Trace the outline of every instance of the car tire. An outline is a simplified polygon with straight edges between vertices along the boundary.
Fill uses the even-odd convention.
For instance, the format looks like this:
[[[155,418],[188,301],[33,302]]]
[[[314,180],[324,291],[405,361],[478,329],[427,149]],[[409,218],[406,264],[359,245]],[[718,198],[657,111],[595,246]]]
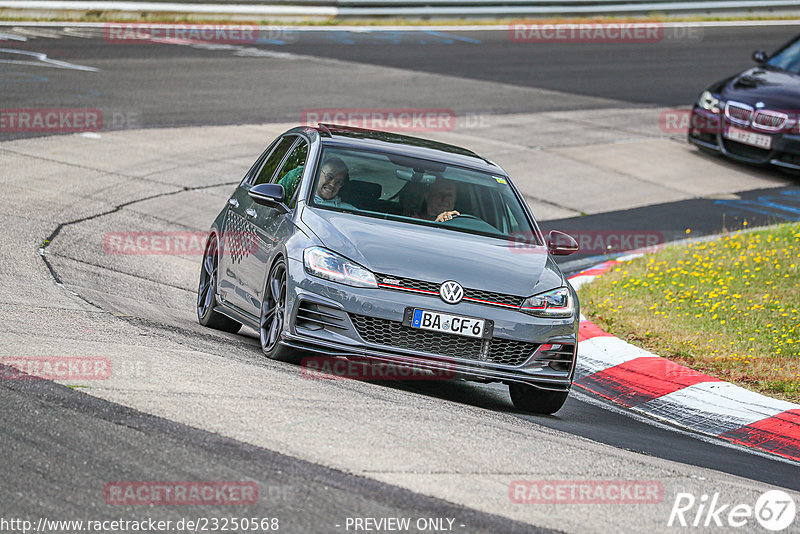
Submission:
[[[216,297],[218,267],[219,263],[218,240],[216,234],[211,234],[208,239],[202,261],[196,308],[199,323],[204,326],[231,333],[237,333],[242,325],[238,322],[216,311]]]
[[[298,359],[297,351],[288,347],[283,346],[280,342],[280,335],[284,328],[285,324],[286,303],[287,297],[287,275],[286,264],[283,259],[279,259],[273,265],[268,276],[261,307],[259,335],[262,350],[267,357],[275,360],[295,363]]]
[[[552,391],[540,389],[529,385],[517,383],[512,383],[508,386],[511,399],[515,407],[520,410],[532,413],[541,414],[552,414],[558,411],[564,404],[568,396],[569,391]]]

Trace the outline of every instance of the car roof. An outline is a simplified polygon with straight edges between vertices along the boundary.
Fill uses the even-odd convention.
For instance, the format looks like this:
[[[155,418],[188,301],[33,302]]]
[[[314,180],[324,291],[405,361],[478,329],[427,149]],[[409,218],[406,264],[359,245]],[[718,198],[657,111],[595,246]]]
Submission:
[[[319,134],[323,144],[333,144],[355,148],[372,149],[441,162],[506,175],[502,168],[492,161],[482,157],[470,150],[457,146],[426,139],[390,132],[330,124],[319,124],[315,129]]]

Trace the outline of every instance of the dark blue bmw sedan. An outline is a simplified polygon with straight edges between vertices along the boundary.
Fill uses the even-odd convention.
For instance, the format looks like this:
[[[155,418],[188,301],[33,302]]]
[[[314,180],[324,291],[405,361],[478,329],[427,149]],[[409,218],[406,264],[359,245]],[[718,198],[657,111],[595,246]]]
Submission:
[[[692,110],[688,141],[705,151],[726,156],[733,159],[757,165],[774,165],[791,172],[800,171],[800,47],[800,35],[770,55],[762,51],[754,52],[753,57],[758,66],[711,85],[699,97]]]
[[[205,326],[235,332],[244,324],[259,332],[262,350],[270,359],[293,360],[311,354],[453,373],[452,377],[483,382],[501,381],[509,385],[512,402],[522,410],[552,414],[564,404],[572,382],[576,358],[579,315],[578,298],[551,256],[574,252],[578,245],[568,235],[553,231],[545,238],[518,190],[500,166],[463,148],[398,134],[329,125],[295,128],[278,137],[258,158],[212,224],[201,271],[197,303],[198,320]]]

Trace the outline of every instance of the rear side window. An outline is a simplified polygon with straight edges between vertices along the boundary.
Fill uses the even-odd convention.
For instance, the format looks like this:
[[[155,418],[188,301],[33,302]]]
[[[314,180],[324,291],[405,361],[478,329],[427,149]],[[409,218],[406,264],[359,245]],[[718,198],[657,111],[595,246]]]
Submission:
[[[266,160],[252,185],[257,185],[270,182],[275,171],[285,155],[297,139],[295,136],[289,136],[282,139],[275,148]]]

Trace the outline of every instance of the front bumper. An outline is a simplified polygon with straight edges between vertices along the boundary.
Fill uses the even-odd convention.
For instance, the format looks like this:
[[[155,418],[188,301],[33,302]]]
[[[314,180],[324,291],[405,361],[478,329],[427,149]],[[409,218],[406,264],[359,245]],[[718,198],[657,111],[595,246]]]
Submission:
[[[696,146],[719,152],[729,158],[751,164],[762,166],[773,165],[789,169],[800,171],[800,135],[784,131],[771,133],[736,124],[730,123],[722,113],[716,114],[695,106],[692,111],[689,124],[688,141]],[[756,147],[730,140],[724,137],[723,133],[728,125],[763,135],[769,135],[772,139],[772,145],[771,149]]]
[[[376,288],[355,288],[309,276],[300,261],[289,260],[289,274],[288,331],[282,335],[282,345],[320,354],[370,360],[388,364],[407,365],[470,380],[518,382],[549,390],[565,391],[570,388],[574,374],[577,349],[578,309],[573,317],[564,319],[540,319],[518,311],[465,302],[454,305],[446,304],[436,297]],[[456,335],[432,333],[401,326],[405,311],[409,307],[488,319],[494,321],[494,333],[491,340],[475,340]],[[365,317],[368,324],[392,324],[392,337],[377,337],[364,331]],[[480,353],[465,354],[472,346]]]

